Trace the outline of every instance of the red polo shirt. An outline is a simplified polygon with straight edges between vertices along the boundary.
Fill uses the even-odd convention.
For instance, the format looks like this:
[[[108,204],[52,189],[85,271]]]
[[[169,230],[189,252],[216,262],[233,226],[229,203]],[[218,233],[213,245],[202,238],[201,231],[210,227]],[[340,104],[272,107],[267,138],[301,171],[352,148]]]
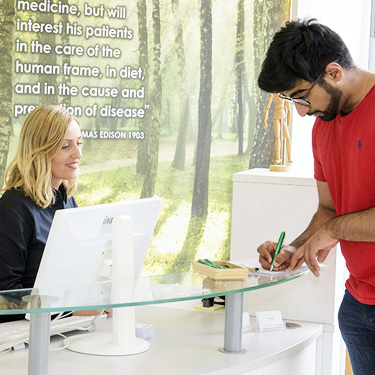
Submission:
[[[319,181],[327,182],[333,199],[337,215],[345,214],[368,209],[375,206],[375,85],[362,101],[352,112],[345,116],[340,115],[330,122],[325,122],[317,118],[313,130],[314,178]],[[361,303],[375,305],[375,242],[352,242],[340,240],[341,247],[350,275],[346,283],[347,288],[351,295]]]

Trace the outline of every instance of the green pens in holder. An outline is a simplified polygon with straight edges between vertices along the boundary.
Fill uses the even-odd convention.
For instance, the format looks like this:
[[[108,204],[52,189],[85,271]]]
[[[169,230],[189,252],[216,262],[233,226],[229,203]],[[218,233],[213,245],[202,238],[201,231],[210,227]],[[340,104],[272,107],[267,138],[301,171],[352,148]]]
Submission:
[[[224,269],[231,268],[227,265],[221,266],[216,264],[213,262],[207,259],[199,259],[198,262],[211,267],[213,268],[220,269]]]

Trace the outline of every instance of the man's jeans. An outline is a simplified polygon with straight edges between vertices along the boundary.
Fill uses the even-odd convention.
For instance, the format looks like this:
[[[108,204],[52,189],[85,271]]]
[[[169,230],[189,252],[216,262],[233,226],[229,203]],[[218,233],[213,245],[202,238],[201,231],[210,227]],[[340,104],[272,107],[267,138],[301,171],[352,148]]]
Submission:
[[[359,302],[346,290],[338,315],[340,330],[347,347],[354,373],[354,375],[375,375],[375,305],[366,305]]]

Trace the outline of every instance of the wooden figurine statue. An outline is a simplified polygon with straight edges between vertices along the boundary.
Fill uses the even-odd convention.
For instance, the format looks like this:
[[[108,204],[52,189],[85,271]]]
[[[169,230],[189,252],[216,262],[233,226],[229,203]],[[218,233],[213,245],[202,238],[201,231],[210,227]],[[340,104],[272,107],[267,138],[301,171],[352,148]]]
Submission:
[[[280,98],[278,93],[269,94],[263,116],[263,125],[266,130],[267,126],[268,113],[273,100],[275,104],[274,117],[275,148],[276,154],[274,164],[270,165],[270,170],[275,171],[288,171],[292,162],[291,157],[291,142],[288,129],[291,123],[291,103]]]

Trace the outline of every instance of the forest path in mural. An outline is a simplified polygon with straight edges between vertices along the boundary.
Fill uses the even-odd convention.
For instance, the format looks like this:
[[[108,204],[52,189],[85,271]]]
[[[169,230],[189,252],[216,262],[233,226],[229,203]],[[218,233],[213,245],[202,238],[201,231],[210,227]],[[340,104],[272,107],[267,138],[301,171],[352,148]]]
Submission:
[[[120,167],[132,166],[136,164],[136,157],[132,158],[127,158],[120,160],[108,160],[104,162],[95,162],[91,164],[85,165],[80,166],[80,174],[90,173],[95,172],[116,169]],[[226,156],[237,155],[238,151],[238,145],[236,142],[221,140],[216,139],[212,141],[211,148],[211,157],[222,156]],[[168,161],[172,162],[174,157],[175,145],[171,144],[169,145],[161,145],[159,152],[159,162]],[[186,160],[193,160],[194,152],[194,144],[188,144],[186,151]]]

